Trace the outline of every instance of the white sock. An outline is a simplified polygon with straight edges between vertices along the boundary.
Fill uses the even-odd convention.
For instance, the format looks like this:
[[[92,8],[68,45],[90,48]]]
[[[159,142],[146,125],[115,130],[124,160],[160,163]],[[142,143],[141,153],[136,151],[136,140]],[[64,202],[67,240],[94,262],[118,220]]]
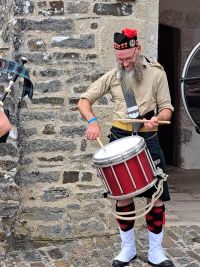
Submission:
[[[159,234],[155,234],[149,231],[148,230],[149,236],[149,246],[148,255],[148,259],[151,263],[158,264],[168,259],[165,255],[164,250],[162,246],[163,235],[163,231]]]
[[[120,236],[122,241],[121,244],[121,250],[117,257],[114,259],[124,262],[129,262],[136,254],[135,237],[134,228],[130,230],[125,232],[120,229]]]

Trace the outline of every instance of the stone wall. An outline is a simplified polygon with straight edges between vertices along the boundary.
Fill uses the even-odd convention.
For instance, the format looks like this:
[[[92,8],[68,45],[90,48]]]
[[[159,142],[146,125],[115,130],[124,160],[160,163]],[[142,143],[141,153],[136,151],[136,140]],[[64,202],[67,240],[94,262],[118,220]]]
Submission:
[[[56,1],[46,0],[32,1],[15,0],[13,7],[13,18],[8,22],[7,39],[3,40],[9,43],[10,50],[6,53],[17,61],[22,55],[27,57],[31,77],[34,84],[34,98],[31,104],[29,100],[23,101],[21,108],[17,110],[17,122],[18,136],[17,149],[12,148],[13,155],[18,156],[17,172],[15,178],[20,194],[20,205],[15,222],[12,230],[18,244],[30,241],[41,244],[102,235],[110,235],[116,232],[116,223],[112,212],[114,203],[101,197],[102,187],[101,182],[92,163],[92,155],[99,147],[97,142],[88,142],[85,137],[86,123],[82,119],[77,109],[76,104],[81,93],[85,91],[89,84],[99,77],[115,64],[112,45],[113,33],[125,26],[138,28],[141,42],[147,55],[155,60],[157,52],[158,0],[152,0],[150,4],[148,0],[126,1],[96,1],[88,0],[74,1],[62,0]],[[112,100],[109,95],[103,97],[94,106],[94,110],[102,126],[102,142],[106,144],[112,113]],[[2,151],[11,144],[4,144]]]
[[[15,176],[17,172],[17,166],[19,158],[19,152],[17,147],[17,143],[15,137],[14,139],[8,138],[7,143],[0,143],[0,158],[1,156],[0,165],[0,200],[1,204],[0,209],[0,261],[4,257],[5,253],[5,249],[12,246],[13,242],[13,228],[15,224],[16,219],[16,215],[18,211],[19,207],[19,194],[18,187],[15,182]],[[13,1],[7,0],[1,0],[0,3],[0,57],[11,58],[12,51],[10,48],[10,36],[12,35],[12,31],[10,27],[13,15],[12,10]],[[10,113],[10,119],[13,125],[13,132],[16,132],[17,118],[17,110],[18,86],[16,86],[16,93],[11,92],[11,96],[8,96],[4,102],[4,107],[8,109]],[[0,94],[2,95],[6,86],[8,85],[8,79],[7,75],[0,75]]]
[[[181,73],[182,73],[184,65],[189,55],[192,50],[200,41],[200,13],[198,8],[199,2],[198,0],[193,0],[192,6],[187,0],[181,1],[182,0],[174,1],[168,1],[160,0],[160,23],[174,27],[180,29],[181,33]],[[180,99],[180,112],[181,116],[180,120],[181,130],[181,138],[180,142],[181,148],[181,167],[188,169],[200,169],[200,159],[199,148],[200,150],[199,134],[197,134],[193,126],[188,117],[184,108],[182,99]]]

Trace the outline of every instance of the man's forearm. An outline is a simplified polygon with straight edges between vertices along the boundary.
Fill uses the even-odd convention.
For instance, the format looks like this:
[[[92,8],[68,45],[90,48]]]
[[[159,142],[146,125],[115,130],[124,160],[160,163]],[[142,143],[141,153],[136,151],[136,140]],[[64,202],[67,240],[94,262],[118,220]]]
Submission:
[[[95,117],[94,113],[92,109],[91,104],[89,101],[90,100],[84,99],[80,99],[78,103],[78,107],[81,114],[87,121],[94,117]]]
[[[95,117],[94,112],[93,112],[91,103],[86,99],[80,99],[78,103],[78,107],[81,114],[88,122],[88,124],[86,132],[87,139],[91,140],[95,140],[98,136],[99,139],[101,136],[100,126],[98,122]]]
[[[170,109],[166,108],[167,109],[163,109],[157,116],[158,120],[162,121],[166,121],[170,120],[172,115],[172,111]]]

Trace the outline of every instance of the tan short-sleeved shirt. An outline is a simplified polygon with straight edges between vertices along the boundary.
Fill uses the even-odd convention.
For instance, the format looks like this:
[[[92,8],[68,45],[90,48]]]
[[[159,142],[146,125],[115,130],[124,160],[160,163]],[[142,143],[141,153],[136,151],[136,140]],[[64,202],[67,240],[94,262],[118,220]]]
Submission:
[[[143,72],[143,80],[140,85],[134,86],[134,94],[140,114],[143,115],[150,111],[158,109],[158,113],[163,109],[167,108],[173,111],[174,109],[171,104],[171,100],[169,90],[166,74],[162,66],[158,63],[148,63],[144,57],[143,64],[144,67]],[[126,103],[118,77],[117,73],[117,69],[112,69],[97,80],[92,84],[91,84],[86,92],[81,95],[81,97],[89,100],[92,105],[96,100],[100,98],[107,93],[111,93],[113,99],[114,105],[114,112],[113,119],[123,119],[128,118],[127,109]]]

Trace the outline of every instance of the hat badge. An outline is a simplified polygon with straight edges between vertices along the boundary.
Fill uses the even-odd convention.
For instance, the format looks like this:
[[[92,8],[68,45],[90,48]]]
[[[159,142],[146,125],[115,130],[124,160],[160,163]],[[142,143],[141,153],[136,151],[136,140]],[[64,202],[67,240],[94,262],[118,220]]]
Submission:
[[[134,47],[136,42],[135,41],[134,39],[130,40],[129,43],[130,47]]]

